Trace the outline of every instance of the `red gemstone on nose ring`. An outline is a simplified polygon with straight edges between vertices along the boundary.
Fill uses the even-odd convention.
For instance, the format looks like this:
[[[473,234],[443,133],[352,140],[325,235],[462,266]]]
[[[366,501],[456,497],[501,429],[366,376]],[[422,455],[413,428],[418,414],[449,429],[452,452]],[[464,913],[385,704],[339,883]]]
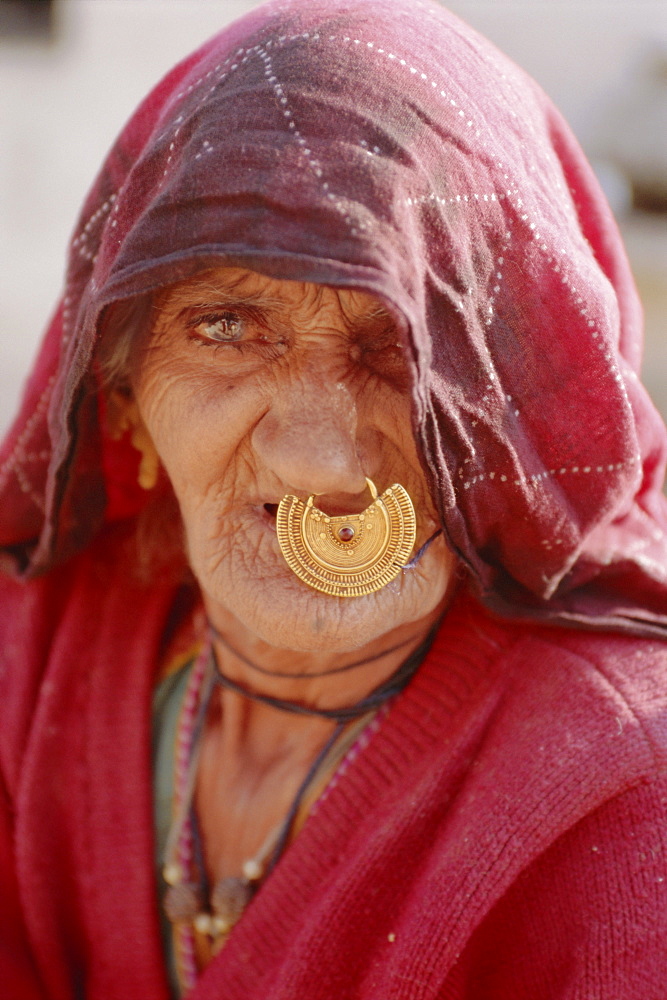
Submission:
[[[338,535],[339,539],[343,542],[349,542],[355,537],[355,532],[354,527],[347,525],[341,527],[338,531]]]

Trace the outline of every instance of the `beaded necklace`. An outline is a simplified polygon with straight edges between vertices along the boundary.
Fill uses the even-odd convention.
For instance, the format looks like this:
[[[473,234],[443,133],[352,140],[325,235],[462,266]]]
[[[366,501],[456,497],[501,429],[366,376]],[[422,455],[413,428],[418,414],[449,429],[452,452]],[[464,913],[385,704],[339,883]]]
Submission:
[[[199,742],[197,735],[203,725],[212,689],[210,648],[205,644],[191,669],[178,721],[175,743],[173,791],[173,818],[164,853],[163,878],[168,887],[164,908],[173,926],[173,942],[178,978],[183,991],[190,990],[196,984],[198,973],[194,924],[188,914],[198,911],[201,898],[201,883],[194,881],[194,817],[191,809],[199,752]]]

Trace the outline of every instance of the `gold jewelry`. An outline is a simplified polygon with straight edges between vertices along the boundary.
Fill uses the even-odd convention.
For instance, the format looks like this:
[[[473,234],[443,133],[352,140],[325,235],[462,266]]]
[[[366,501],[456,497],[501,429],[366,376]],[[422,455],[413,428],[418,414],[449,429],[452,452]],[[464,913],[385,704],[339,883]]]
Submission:
[[[400,484],[394,483],[379,498],[374,483],[367,477],[366,482],[374,502],[361,513],[341,516],[328,516],[314,505],[314,494],[309,496],[306,502],[293,495],[284,496],[278,507],[276,523],[277,535],[281,551],[290,568],[301,580],[314,589],[333,596],[352,597],[370,594],[382,588],[399,574],[414,547],[416,535],[416,519],[413,504],[406,490]]]
[[[152,490],[157,484],[160,467],[160,460],[154,444],[140,414],[136,401],[114,389],[107,397],[107,419],[110,435],[113,440],[120,440],[126,431],[130,432],[132,446],[139,452],[140,460],[137,481],[141,488],[148,491]]]

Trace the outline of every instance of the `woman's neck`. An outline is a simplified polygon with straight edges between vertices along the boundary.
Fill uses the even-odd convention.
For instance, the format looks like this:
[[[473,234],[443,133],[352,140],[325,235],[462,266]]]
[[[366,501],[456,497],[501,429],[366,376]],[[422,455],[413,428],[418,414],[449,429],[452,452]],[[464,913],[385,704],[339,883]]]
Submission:
[[[207,608],[219,670],[227,677],[252,692],[318,709],[335,709],[355,705],[387,680],[428,638],[444,611],[444,602],[425,618],[393,629],[353,652],[339,653],[326,650],[303,652],[275,647],[257,637],[223,608]],[[303,751],[307,759],[331,730],[333,723],[325,719],[294,715],[271,706],[259,703],[236,692],[221,688],[215,692],[219,717],[225,719],[224,738],[227,752],[262,748],[269,758],[277,754]]]

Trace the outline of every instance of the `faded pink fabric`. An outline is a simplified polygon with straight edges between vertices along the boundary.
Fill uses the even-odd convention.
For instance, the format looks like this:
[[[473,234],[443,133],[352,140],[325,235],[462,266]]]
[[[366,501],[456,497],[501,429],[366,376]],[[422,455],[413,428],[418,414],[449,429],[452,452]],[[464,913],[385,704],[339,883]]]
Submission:
[[[107,444],[104,469],[95,375],[90,363],[101,309],[110,302],[158,287],[210,265],[238,264],[281,278],[363,288],[381,297],[400,317],[414,373],[414,429],[450,545],[465,563],[479,597],[506,614],[663,635],[667,618],[666,504],[660,492],[665,468],[665,430],[637,377],[641,346],[641,312],[619,237],[601,193],[574,139],[545,96],[520,70],[444,9],[419,0],[275,0],[235,24],[174,69],[140,107],[111,151],[85,204],[71,244],[65,293],[44,342],[21,412],[1,452],[0,534],[7,571],[33,576],[86,546],[103,521],[132,512],[143,502],[132,484],[135,456]]]

